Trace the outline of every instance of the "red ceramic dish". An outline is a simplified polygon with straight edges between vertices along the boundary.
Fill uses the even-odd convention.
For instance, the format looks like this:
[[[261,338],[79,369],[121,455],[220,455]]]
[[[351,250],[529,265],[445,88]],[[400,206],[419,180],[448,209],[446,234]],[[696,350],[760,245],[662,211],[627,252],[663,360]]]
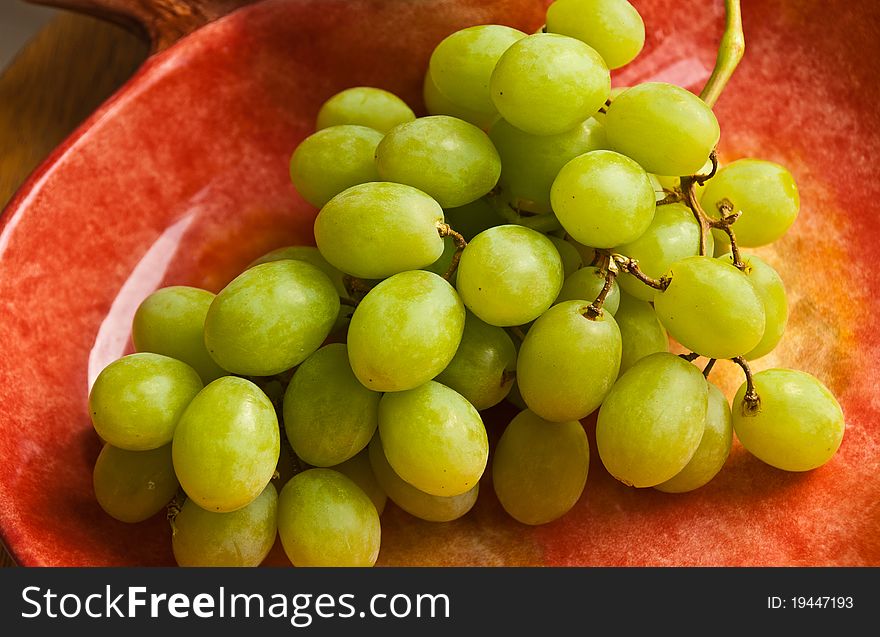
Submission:
[[[202,28],[156,56],[38,169],[3,213],[0,229],[0,532],[17,562],[27,565],[172,565],[168,528],[162,516],[130,527],[102,513],[92,494],[91,472],[100,444],[90,425],[86,403],[89,382],[105,364],[127,351],[131,315],[142,298],[160,285],[189,284],[217,291],[254,257],[283,244],[310,242],[314,210],[300,199],[287,178],[287,159],[298,141],[311,131],[319,104],[334,92],[353,85],[375,85],[394,91],[418,107],[421,80],[431,48],[446,34],[463,26],[494,21],[531,31],[541,25],[544,2],[528,0],[391,0],[270,0],[249,6]],[[628,488],[608,476],[594,452],[586,492],[574,511],[560,521],[534,529],[505,517],[487,482],[475,509],[461,521],[439,525],[415,521],[390,504],[383,517],[381,564],[535,565],[880,565],[880,398],[872,371],[880,358],[877,327],[878,185],[872,163],[880,154],[880,90],[876,81],[880,12],[873,0],[829,4],[823,0],[750,0],[744,3],[747,56],[715,109],[722,125],[721,160],[758,155],[787,165],[799,181],[803,208],[795,228],[776,246],[762,251],[788,283],[792,321],[780,348],[755,367],[792,366],[811,372],[827,383],[843,404],[848,426],[840,452],[828,465],[807,474],[788,474],[763,465],[736,444],[726,467],[714,482],[694,493],[677,496]],[[658,77],[699,89],[709,72],[723,21],[722,2],[635,1],[648,26],[648,45],[638,62],[617,74],[617,85]],[[721,365],[712,376],[730,396],[740,382],[734,367]],[[512,411],[501,408],[486,420],[495,439]]]

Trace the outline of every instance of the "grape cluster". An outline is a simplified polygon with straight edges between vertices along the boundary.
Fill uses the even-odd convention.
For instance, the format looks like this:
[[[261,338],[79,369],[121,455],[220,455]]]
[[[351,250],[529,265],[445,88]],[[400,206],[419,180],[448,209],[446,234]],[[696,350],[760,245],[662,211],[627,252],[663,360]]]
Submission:
[[[567,513],[582,496],[589,468],[589,443],[580,420],[597,410],[596,445],[605,470],[627,485],[675,493],[701,488],[721,470],[731,449],[733,431],[748,451],[781,470],[806,471],[826,463],[841,444],[845,421],[836,399],[817,379],[803,372],[776,368],[752,375],[748,362],[773,351],[783,334],[788,314],[784,284],[769,263],[738,248],[766,245],[784,235],[799,212],[798,192],[789,171],[772,162],[743,158],[718,169],[715,150],[721,130],[709,105],[683,88],[658,82],[611,91],[609,70],[629,63],[642,49],[645,25],[626,0],[557,0],[547,11],[546,28],[532,36],[499,24],[476,26],[453,33],[435,47],[423,87],[428,116],[418,118],[402,100],[380,88],[356,87],[329,98],[317,116],[317,131],[296,147],[290,162],[291,179],[301,197],[320,210],[314,223],[316,246],[283,247],[258,259],[216,295],[189,287],[160,288],[140,305],[132,325],[136,352],[109,365],[97,378],[88,400],[95,429],[106,443],[95,466],[94,485],[99,504],[116,519],[137,523],[169,506],[174,554],[180,565],[257,565],[265,558],[277,535],[293,565],[373,565],[380,551],[380,515],[388,498],[414,516],[439,523],[464,516],[474,505],[491,456],[481,412],[507,399],[522,410],[505,428],[491,458],[492,485],[504,510],[523,524],[545,524]],[[743,368],[747,379],[731,404],[707,378],[715,359],[731,359]],[[670,354],[668,334],[692,354]],[[702,372],[693,363],[700,355],[711,360]]]

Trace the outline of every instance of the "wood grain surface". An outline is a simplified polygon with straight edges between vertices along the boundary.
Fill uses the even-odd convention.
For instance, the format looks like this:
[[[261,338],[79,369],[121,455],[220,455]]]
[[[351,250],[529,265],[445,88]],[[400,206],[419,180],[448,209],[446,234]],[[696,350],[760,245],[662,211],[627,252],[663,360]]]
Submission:
[[[45,27],[18,55],[0,77],[0,208],[4,207],[16,190],[40,162],[101,103],[132,75],[148,55],[148,45],[141,39],[119,27],[92,18],[63,13]],[[15,566],[7,552],[0,546],[0,566]]]

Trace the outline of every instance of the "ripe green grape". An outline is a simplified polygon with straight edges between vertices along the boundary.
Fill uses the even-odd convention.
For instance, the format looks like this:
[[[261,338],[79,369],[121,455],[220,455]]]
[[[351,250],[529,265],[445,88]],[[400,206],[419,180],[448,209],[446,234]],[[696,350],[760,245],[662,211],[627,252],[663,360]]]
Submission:
[[[619,246],[614,250],[637,261],[640,269],[649,276],[656,279],[665,274],[674,263],[687,257],[699,255],[700,243],[700,227],[691,210],[681,202],[658,206],[653,219],[647,230],[637,240]],[[657,291],[629,274],[621,273],[618,279],[621,289],[642,301],[652,301]],[[708,254],[712,254],[715,247],[711,235],[708,239]]]
[[[94,429],[103,440],[118,448],[133,451],[156,449],[171,442],[176,427],[185,409],[203,387],[201,379],[194,369],[182,362],[162,355],[150,353],[138,353],[122,357],[108,365],[97,377],[89,395],[89,408]]]
[[[595,262],[596,258],[596,250],[592,247],[584,245],[576,241],[568,235],[565,240],[572,245],[577,251],[581,257],[581,260],[584,265],[589,265]]]
[[[620,332],[613,317],[607,312],[593,321],[582,314],[587,305],[580,299],[557,304],[541,316],[530,328],[520,349],[517,362],[517,383],[523,399],[530,409],[542,418],[555,422],[580,420],[599,407],[618,375],[621,356]]]
[[[435,522],[448,522],[464,516],[475,505],[479,492],[479,483],[475,484],[471,489],[461,494],[449,497],[432,495],[419,490],[398,476],[387,460],[380,437],[376,435],[368,448],[370,462],[377,480],[392,501],[403,510],[420,519]]]
[[[670,335],[686,348],[709,358],[726,359],[742,355],[754,349],[763,338],[765,323],[764,304],[747,276],[731,265],[707,256],[697,256],[684,259],[673,264],[668,274],[671,278],[669,286],[654,298],[655,311]]]
[[[655,214],[655,196],[653,187],[647,173],[634,161],[613,151],[597,150],[582,155],[568,162],[561,170],[552,185],[551,198],[553,209],[562,226],[576,241],[593,247],[608,248],[635,240],[647,230]]]
[[[438,232],[438,227],[444,220],[442,208],[434,199],[417,189],[403,184],[386,182],[374,182],[353,187],[333,198],[319,213],[315,221],[314,229],[317,246],[326,260],[341,271],[366,279],[381,279],[397,273],[430,265],[440,257],[443,251],[443,241]]]
[[[494,207],[486,198],[481,198],[463,206],[444,210],[446,221],[451,227],[464,236],[467,241],[471,241],[476,235],[490,228],[503,224],[504,220],[499,216]]]
[[[484,471],[488,457],[488,442],[485,428],[478,412],[466,399],[453,390],[437,382],[430,381],[412,390],[385,394],[379,405],[379,431],[386,456],[394,471],[404,480],[418,489],[432,495],[451,497],[467,492],[477,484]]]
[[[129,451],[105,444],[97,459],[93,474],[93,485],[96,498],[102,509],[114,518],[123,522],[134,523],[143,521],[162,511],[175,495],[178,489],[178,481],[174,472],[170,445],[146,451]]]
[[[427,112],[431,115],[442,115],[454,117],[463,120],[483,130],[487,130],[499,116],[493,104],[491,111],[484,112],[472,110],[453,102],[444,96],[439,90],[431,77],[430,73],[426,73],[423,85],[423,98]]]
[[[556,0],[547,10],[546,23],[548,32],[562,34],[579,39],[594,48],[602,57],[610,69],[616,69],[629,63],[638,55],[644,45],[645,37],[644,22],[636,9],[626,0]]]
[[[559,172],[567,162],[584,153],[606,147],[604,127],[591,117],[570,129],[554,135],[543,136],[530,134],[522,131],[503,119],[499,119],[490,130],[489,135],[501,158],[502,168],[499,184],[507,199],[521,208],[534,213],[549,213],[551,209],[550,193],[553,182]]]
[[[724,198],[732,202],[734,211],[742,211],[733,226],[739,246],[756,247],[768,244],[782,237],[795,220],[799,210],[799,193],[793,177],[783,166],[769,161],[748,158],[738,160],[721,168],[715,176],[707,183],[700,201],[706,212],[716,218],[720,217],[717,206]]]
[[[584,430],[579,422],[548,422],[527,410],[518,414],[507,426],[498,443],[493,457],[492,468],[493,486],[500,502],[507,513],[520,522],[531,525],[544,524],[559,518],[570,510],[580,498],[586,483],[589,465],[589,444]]]
[[[452,359],[460,343],[465,321],[465,309],[454,289],[441,277],[426,271],[411,271],[397,274],[380,283],[370,291],[355,309],[348,332],[348,351],[352,370],[360,382],[369,389],[386,392],[408,390],[423,384],[444,370]]]
[[[555,135],[572,129],[598,111],[610,94],[610,74],[604,61],[596,51],[579,40],[558,34],[538,33],[518,40],[502,55],[492,74],[490,85],[492,99],[501,116],[514,126],[533,135]]]
[[[720,129],[712,109],[693,93],[672,84],[654,82],[641,84],[626,90],[614,99],[606,114],[605,123],[608,142],[610,148],[633,159],[649,172],[661,175],[689,175],[698,172],[719,140]]]
[[[430,58],[429,73],[439,91],[451,101],[478,112],[490,112],[495,109],[489,91],[490,78],[499,58],[513,43],[524,37],[525,33],[509,27],[498,25],[481,25],[462,29],[448,36],[437,45]]]
[[[233,512],[222,513],[206,511],[191,500],[186,501],[175,518],[172,539],[172,546],[176,562],[179,566],[198,567],[256,567],[265,559],[274,544],[277,533],[277,522],[278,496],[275,488],[270,482],[255,500],[246,506]]]
[[[666,493],[681,493],[691,491],[703,486],[718,474],[729,456],[732,444],[732,421],[730,407],[725,396],[714,384],[709,383],[707,414],[704,432],[696,451],[686,466],[672,478],[654,487]]]
[[[651,354],[658,352],[667,352],[669,346],[667,333],[650,304],[635,298],[625,293],[620,293],[619,306],[614,316],[620,330],[622,347],[621,355],[620,374],[624,373],[637,361]]]
[[[753,360],[761,357],[772,351],[778,344],[783,336],[788,317],[788,308],[787,297],[782,279],[772,267],[762,259],[754,255],[740,255],[746,266],[745,272],[755,289],[763,304],[765,316],[765,328],[762,338],[754,348],[743,356],[747,359]],[[732,254],[728,253],[719,258],[728,263],[733,263]]]
[[[217,363],[231,372],[244,375],[269,376],[288,370],[301,362],[319,347],[334,326],[340,310],[339,296],[332,282],[320,269],[305,261],[284,260],[261,264],[246,270],[225,287],[212,302],[205,320],[204,339],[209,352]]]
[[[311,263],[327,275],[330,279],[340,297],[345,298],[349,296],[344,283],[344,273],[333,266],[323,257],[317,247],[300,245],[302,246],[287,246],[270,251],[252,262],[247,269],[265,263],[289,259]],[[335,332],[348,326],[351,307],[341,306],[335,324],[331,331]]]
[[[449,365],[434,379],[462,395],[478,410],[488,409],[503,400],[513,384],[517,353],[513,342],[503,328],[489,325],[482,321],[469,312],[466,317],[461,343]]]
[[[335,343],[324,346],[309,357],[298,367],[285,392],[283,406],[283,421],[288,440],[297,456],[310,465],[321,467],[328,467],[344,462],[366,447],[378,426],[378,407],[380,395],[364,387],[351,370],[346,344]]]
[[[708,384],[694,365],[671,353],[661,352],[645,357],[638,361],[617,381],[600,408],[596,430],[597,447],[603,464],[612,476],[629,486],[650,487],[663,483],[679,473],[689,462],[698,448],[705,427],[708,405]]]
[[[300,245],[282,247],[271,251],[263,255],[248,265],[247,269],[266,263],[285,260],[305,261],[315,266],[328,276],[341,296],[347,294],[344,283],[344,273],[330,264],[321,254],[317,247]]]
[[[556,248],[562,262],[564,279],[566,279],[582,267],[583,263],[581,255],[572,243],[556,236],[548,235],[548,239],[553,243]]]
[[[293,565],[299,567],[341,567],[374,566],[379,553],[381,536],[380,523],[377,510],[367,495],[351,480],[339,472],[328,469],[311,469],[293,477],[282,490],[279,500],[278,528],[284,550]]]
[[[326,128],[309,136],[299,144],[290,159],[290,178],[296,189],[307,202],[318,208],[322,207],[335,196],[351,186],[380,180],[374,161],[376,149],[384,135],[374,129],[361,126],[345,125]]]
[[[787,369],[771,369],[756,373],[753,377],[755,388],[760,398],[760,404],[756,411],[749,410],[744,403],[747,384],[741,386],[733,401],[733,426],[737,437],[746,449],[767,464],[786,471],[806,471],[814,469],[829,461],[841,444],[845,428],[844,417],[840,406],[831,392],[815,377],[804,372]]]
[[[257,498],[272,478],[280,453],[280,437],[275,409],[271,402],[255,384],[242,378],[227,376],[210,383],[192,401],[181,418],[175,431],[172,449],[175,470],[182,487],[190,498],[201,507],[209,511],[228,512],[244,507]]]
[[[550,307],[560,291],[563,281],[563,269],[559,254],[551,241],[539,232],[517,225],[503,225],[486,230],[475,237],[463,251],[458,269],[457,288],[465,305],[482,320],[492,325],[503,326],[521,325],[535,319]]]
[[[340,125],[356,125],[370,128],[384,134],[396,125],[414,120],[415,115],[408,105],[393,93],[373,87],[353,87],[335,94],[324,103],[318,113],[316,126],[318,130]]]
[[[132,338],[136,351],[160,354],[182,361],[192,367],[199,375],[206,384],[227,373],[211,358],[205,346],[203,333],[206,314],[215,295],[205,290],[183,286],[172,286],[159,289],[151,294],[140,304],[133,319]]]
[[[558,296],[556,302],[577,300],[584,301],[588,304],[596,299],[604,286],[605,277],[598,268],[591,266],[579,269],[566,279]],[[603,309],[612,315],[616,314],[620,301],[620,289],[615,280],[603,304]]]
[[[376,166],[382,180],[409,185],[424,191],[445,208],[461,206],[477,199],[491,191],[497,182],[501,171],[501,163],[497,152],[485,132],[466,122],[449,116],[428,116],[396,127],[385,136],[376,151]]]
[[[384,510],[388,496],[377,478],[370,461],[369,450],[365,448],[350,459],[332,468],[350,479],[363,490],[373,503],[380,516]],[[373,438],[379,438],[375,434]]]

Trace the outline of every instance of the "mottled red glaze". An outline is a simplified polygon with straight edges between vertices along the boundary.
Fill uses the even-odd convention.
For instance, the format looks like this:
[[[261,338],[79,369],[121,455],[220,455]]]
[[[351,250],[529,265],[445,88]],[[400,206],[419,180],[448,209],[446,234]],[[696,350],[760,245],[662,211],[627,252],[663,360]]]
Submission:
[[[0,532],[16,559],[26,565],[161,565],[173,563],[167,526],[161,516],[135,526],[114,522],[98,508],[91,489],[91,469],[100,447],[85,408],[89,378],[128,347],[128,323],[138,302],[158,285],[186,283],[217,290],[245,264],[268,249],[294,242],[310,242],[314,211],[297,196],[286,175],[290,151],[311,129],[320,101],[344,87],[361,84],[382,86],[418,105],[421,78],[430,50],[444,35],[465,25],[495,21],[532,31],[541,24],[543,3],[538,0],[379,1],[357,0],[273,0],[244,9],[202,29],[155,57],[46,161],[9,205],[0,224]],[[504,515],[486,479],[475,511],[453,524],[431,524],[414,520],[390,504],[383,517],[382,564],[880,565],[880,400],[872,370],[880,353],[877,328],[878,188],[873,162],[880,154],[880,95],[874,67],[880,54],[879,11],[874,0],[829,4],[821,0],[749,0],[743,9],[748,50],[740,70],[716,107],[722,126],[722,160],[755,154],[790,167],[801,187],[802,213],[795,227],[777,246],[759,251],[777,267],[788,285],[792,311],[791,326],[779,349],[755,367],[796,366],[820,376],[840,398],[849,424],[840,452],[828,465],[808,474],[788,474],[763,465],[737,445],[725,469],[712,484],[694,493],[678,496],[628,488],[608,476],[594,452],[586,492],[571,515],[538,529],[521,526]],[[720,0],[708,8],[696,0],[644,0],[637,2],[650,32],[643,58],[616,74],[617,85],[660,77],[698,88],[709,72],[723,20]],[[733,368],[721,364],[712,376],[730,396],[740,381]],[[494,440],[513,410],[500,406],[486,419]],[[269,563],[284,563],[283,552],[275,549]]]

